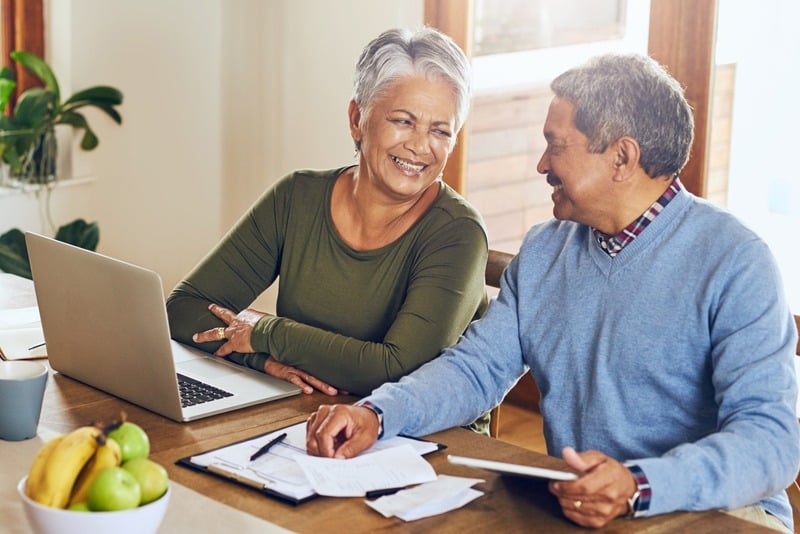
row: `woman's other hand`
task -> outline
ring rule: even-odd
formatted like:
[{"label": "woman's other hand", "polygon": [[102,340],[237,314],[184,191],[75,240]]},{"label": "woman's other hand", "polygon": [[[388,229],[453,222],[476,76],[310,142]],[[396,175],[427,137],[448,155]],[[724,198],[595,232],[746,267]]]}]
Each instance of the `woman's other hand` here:
[{"label": "woman's other hand", "polygon": [[319,379],[305,372],[284,364],[280,363],[269,357],[264,365],[264,372],[270,375],[281,379],[300,387],[304,394],[311,394],[316,389],[325,394],[332,396],[339,394],[348,394],[344,391],[340,391]]}]

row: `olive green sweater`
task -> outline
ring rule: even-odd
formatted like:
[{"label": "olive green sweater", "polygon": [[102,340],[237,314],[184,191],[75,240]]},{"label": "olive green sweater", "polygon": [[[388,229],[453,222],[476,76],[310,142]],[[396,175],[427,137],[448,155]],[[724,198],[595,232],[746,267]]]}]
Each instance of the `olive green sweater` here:
[{"label": "olive green sweater", "polygon": [[485,306],[484,272],[487,256],[487,236],[480,214],[445,183],[430,209],[397,241],[376,250],[356,251],[343,242],[334,227],[330,207],[333,184],[344,168],[325,171],[299,171],[286,176],[267,190],[213,250],[176,287],[166,301],[172,335],[176,340],[214,352],[222,343],[193,344],[191,335],[223,324],[206,309],[212,301],[237,312],[246,308],[278,278],[277,315],[261,318],[252,333],[251,342],[257,354],[231,354],[231,359],[261,371],[269,354],[278,362],[303,370],[336,387],[362,396],[386,381],[395,381],[437,356],[442,349],[454,343]]}]

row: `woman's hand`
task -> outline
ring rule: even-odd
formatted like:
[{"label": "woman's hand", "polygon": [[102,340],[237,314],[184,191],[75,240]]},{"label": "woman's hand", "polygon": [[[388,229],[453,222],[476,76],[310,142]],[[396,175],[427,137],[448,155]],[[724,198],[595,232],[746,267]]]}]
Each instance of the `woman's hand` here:
[{"label": "woman's hand", "polygon": [[269,357],[264,365],[264,372],[270,375],[281,379],[300,387],[303,393],[310,394],[316,389],[325,394],[332,396],[339,394],[347,395],[346,391],[340,391],[319,379],[305,372],[284,364],[280,363]]},{"label": "woman's hand", "polygon": [[[195,334],[193,340],[200,343],[227,340],[214,354],[221,357],[225,357],[234,352],[243,353],[251,353],[256,352],[251,343],[251,334],[258,321],[268,314],[252,309],[246,309],[237,314],[231,310],[216,304],[211,304],[208,308],[210,312],[224,322],[228,327],[220,327]],[[270,356],[266,361],[263,369],[265,373],[296,385],[306,394],[311,394],[316,389],[328,395],[349,394],[345,391],[340,391],[319,379],[305,372],[278,362]]]},{"label": "woman's hand", "polygon": [[231,310],[216,304],[211,304],[208,308],[211,313],[223,321],[227,326],[212,329],[197,333],[193,336],[193,341],[200,343],[227,340],[214,354],[223,358],[234,352],[245,353],[251,353],[256,352],[251,344],[251,334],[257,322],[268,314],[249,308],[237,314]]}]

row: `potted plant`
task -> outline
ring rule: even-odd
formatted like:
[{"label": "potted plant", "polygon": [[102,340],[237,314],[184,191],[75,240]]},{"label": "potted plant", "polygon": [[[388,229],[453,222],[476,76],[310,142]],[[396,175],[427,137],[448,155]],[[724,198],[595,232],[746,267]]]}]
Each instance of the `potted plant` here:
[{"label": "potted plant", "polygon": [[[80,145],[83,150],[93,150],[98,144],[98,138],[79,109],[90,105],[99,109],[120,125],[121,117],[115,106],[121,105],[123,97],[118,89],[108,86],[94,86],[75,93],[62,103],[59,85],[53,71],[42,58],[26,51],[15,51],[10,54],[11,58],[39,78],[44,86],[23,91],[12,110],[7,110],[11,94],[17,86],[12,70],[4,67],[0,72],[0,163],[7,178],[6,185],[21,186],[29,184],[51,184],[55,179],[56,144],[55,125],[67,125],[84,132]],[[16,227],[0,235],[0,270],[31,279],[30,265],[23,232]],[[95,250],[99,240],[98,223],[77,219],[58,228],[54,238],[90,250]]]},{"label": "potted plant", "polygon": [[43,59],[32,53],[24,51],[15,51],[10,54],[11,58],[38,78],[44,86],[27,89],[21,94],[12,111],[7,111],[10,97],[17,85],[12,71],[5,67],[0,71],[0,109],[4,114],[0,115],[0,159],[12,184],[45,184],[55,180],[56,143],[55,125],[70,125],[73,129],[84,130],[80,145],[83,150],[93,150],[98,144],[98,138],[90,127],[84,115],[76,110],[91,105],[103,112],[119,125],[123,121],[116,107],[122,104],[123,96],[119,90],[110,86],[95,86],[76,92],[62,103],[59,84],[51,68]]}]

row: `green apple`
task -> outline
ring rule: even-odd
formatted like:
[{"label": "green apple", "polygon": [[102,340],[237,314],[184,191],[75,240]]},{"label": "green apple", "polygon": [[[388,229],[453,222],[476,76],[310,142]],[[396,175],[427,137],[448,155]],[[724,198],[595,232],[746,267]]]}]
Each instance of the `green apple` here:
[{"label": "green apple", "polygon": [[87,498],[88,508],[92,511],[105,511],[124,510],[138,507],[141,497],[141,489],[136,479],[131,473],[120,467],[107,467],[99,472],[91,482]]},{"label": "green apple", "polygon": [[117,428],[108,433],[108,437],[112,438],[119,444],[121,452],[121,462],[123,463],[134,458],[144,458],[148,457],[150,450],[150,445],[149,438],[145,431],[138,425],[133,422],[125,421]]},{"label": "green apple", "polygon": [[140,506],[156,500],[162,496],[167,490],[168,484],[168,475],[166,470],[163,466],[148,458],[135,458],[122,464],[122,468],[132,474],[139,484],[141,491],[141,497]]}]

